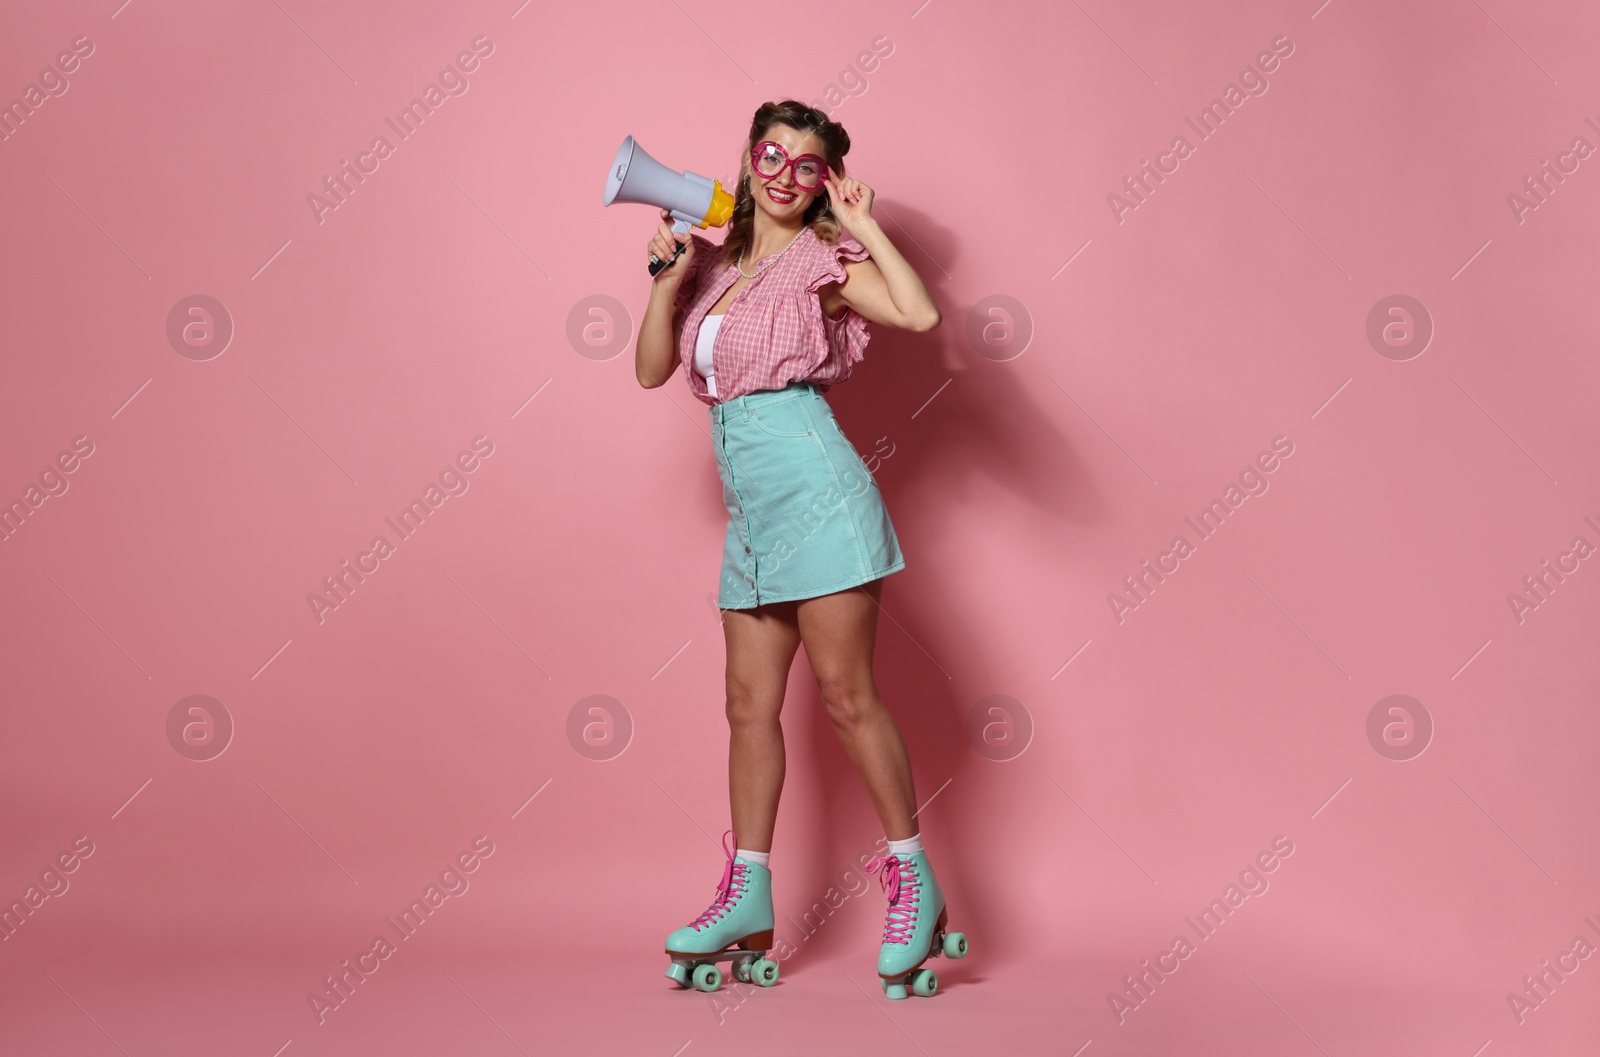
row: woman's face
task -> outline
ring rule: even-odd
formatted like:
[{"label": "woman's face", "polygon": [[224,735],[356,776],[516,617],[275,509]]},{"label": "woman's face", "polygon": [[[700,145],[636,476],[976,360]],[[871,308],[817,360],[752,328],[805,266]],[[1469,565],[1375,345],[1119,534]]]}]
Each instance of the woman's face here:
[{"label": "woman's face", "polygon": [[[776,219],[791,221],[803,216],[816,196],[827,193],[825,183],[809,191],[798,188],[794,183],[793,166],[786,166],[775,178],[767,179],[751,167],[749,154],[755,143],[747,145],[742,163],[743,172],[749,176],[751,193],[758,207]],[[824,158],[825,146],[816,135],[781,124],[773,124],[757,142],[770,141],[780,144],[792,160],[808,153]]]}]

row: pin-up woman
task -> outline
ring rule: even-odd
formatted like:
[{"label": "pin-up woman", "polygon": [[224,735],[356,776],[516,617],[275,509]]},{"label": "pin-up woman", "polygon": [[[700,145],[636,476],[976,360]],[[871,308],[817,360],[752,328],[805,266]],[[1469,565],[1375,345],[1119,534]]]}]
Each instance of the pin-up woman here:
[{"label": "pin-up woman", "polygon": [[920,840],[910,762],[901,734],[875,687],[871,664],[884,578],[906,564],[874,477],[838,424],[823,393],[850,375],[868,343],[868,322],[918,332],[933,330],[941,317],[922,281],[871,216],[873,190],[843,172],[849,135],[820,111],[790,99],[757,108],[740,156],[740,178],[729,233],[720,247],[694,233],[678,244],[665,213],[648,245],[651,261],[676,258],[656,275],[635,352],[639,384],[659,388],[682,368],[692,394],[705,404],[728,516],[718,597],[726,643],[726,714],[730,729],[728,770],[733,841],[712,906],[666,938],[670,979],[714,991],[721,979],[715,960],[730,960],[736,978],[774,983],[778,964],[765,957],[775,930],[769,854],[786,765],[780,715],[789,669],[802,641],[833,727],[864,782],[885,831],[886,853],[867,865],[890,895],[877,969],[887,995],[931,994],[938,981],[922,964],[935,953],[965,953],[964,936],[947,932],[944,899]]}]

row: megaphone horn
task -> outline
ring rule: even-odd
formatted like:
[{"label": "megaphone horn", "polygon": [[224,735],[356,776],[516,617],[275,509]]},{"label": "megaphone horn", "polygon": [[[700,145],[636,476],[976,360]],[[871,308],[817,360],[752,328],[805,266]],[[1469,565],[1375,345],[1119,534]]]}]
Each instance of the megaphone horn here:
[{"label": "megaphone horn", "polygon": [[[603,204],[632,203],[648,204],[667,209],[673,217],[672,231],[680,235],[695,227],[720,227],[730,221],[734,205],[734,197],[723,189],[719,181],[688,171],[679,172],[664,165],[649,154],[629,135],[623,141],[607,174]],[[676,260],[676,252],[671,260],[654,262],[648,267],[652,276]]]}]

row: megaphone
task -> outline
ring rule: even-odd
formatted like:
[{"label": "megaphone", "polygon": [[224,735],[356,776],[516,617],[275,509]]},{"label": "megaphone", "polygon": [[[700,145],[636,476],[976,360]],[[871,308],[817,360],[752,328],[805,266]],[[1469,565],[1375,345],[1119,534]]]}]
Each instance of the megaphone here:
[{"label": "megaphone", "polygon": [[[622,143],[607,175],[603,204],[630,203],[648,204],[667,209],[673,217],[672,231],[676,234],[686,233],[692,227],[721,227],[730,221],[734,206],[734,197],[723,189],[719,181],[688,171],[678,172],[652,158],[629,134]],[[648,267],[652,277],[676,260],[680,248],[669,261],[654,260]]]}]

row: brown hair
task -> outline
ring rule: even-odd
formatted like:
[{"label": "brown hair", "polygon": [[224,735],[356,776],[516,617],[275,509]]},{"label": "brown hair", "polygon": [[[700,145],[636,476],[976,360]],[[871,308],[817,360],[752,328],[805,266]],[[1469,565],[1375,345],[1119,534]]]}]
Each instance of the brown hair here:
[{"label": "brown hair", "polygon": [[[827,164],[830,177],[836,180],[845,176],[844,157],[850,149],[850,138],[843,126],[831,120],[821,111],[791,98],[780,102],[765,102],[754,112],[735,196],[735,205],[728,234],[721,247],[723,263],[733,263],[749,248],[753,235],[754,197],[750,186],[751,176],[748,152],[774,124],[780,124],[817,137],[823,144],[822,156]],[[806,211],[803,220],[825,243],[834,244],[843,229],[832,212],[827,188],[823,185]]]}]

